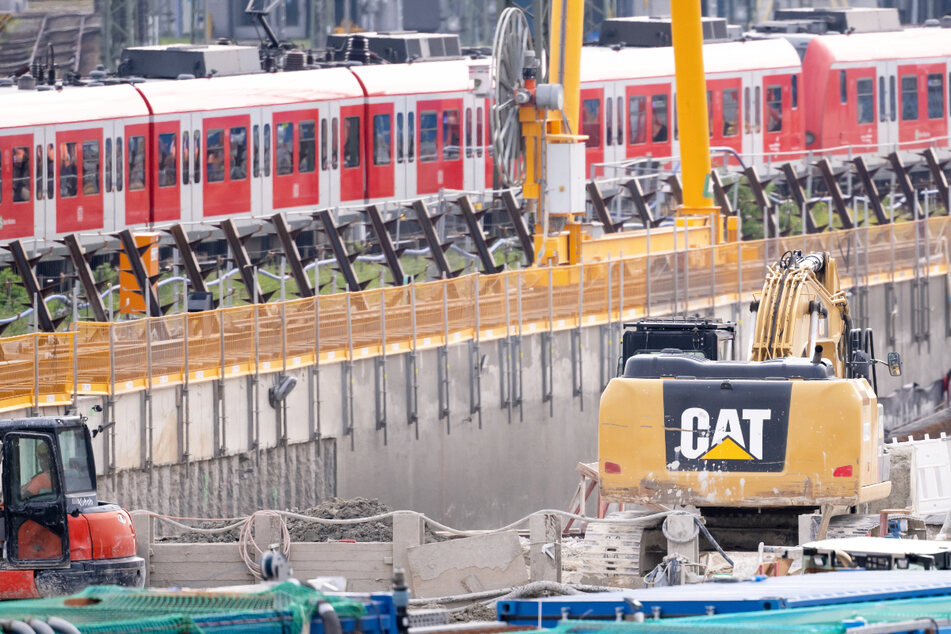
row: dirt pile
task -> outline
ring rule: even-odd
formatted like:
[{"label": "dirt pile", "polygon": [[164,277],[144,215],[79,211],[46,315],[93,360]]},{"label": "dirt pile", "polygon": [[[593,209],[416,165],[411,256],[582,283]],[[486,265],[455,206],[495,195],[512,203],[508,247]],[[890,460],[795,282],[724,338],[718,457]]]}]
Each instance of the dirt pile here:
[{"label": "dirt pile", "polygon": [[[287,518],[286,521],[292,542],[317,542],[347,540],[353,540],[359,542],[387,542],[392,540],[392,518],[352,524],[324,524],[297,518]],[[346,499],[335,497],[308,509],[293,511],[302,515],[325,519],[352,519],[370,517],[388,513],[392,510],[378,500],[359,497]],[[160,541],[183,543],[223,543],[238,542],[241,526],[222,533],[206,533],[194,531],[188,531],[175,536],[164,538]],[[221,528],[221,523],[204,522],[195,525],[199,528]],[[432,536],[427,529],[428,542],[432,540]]]}]

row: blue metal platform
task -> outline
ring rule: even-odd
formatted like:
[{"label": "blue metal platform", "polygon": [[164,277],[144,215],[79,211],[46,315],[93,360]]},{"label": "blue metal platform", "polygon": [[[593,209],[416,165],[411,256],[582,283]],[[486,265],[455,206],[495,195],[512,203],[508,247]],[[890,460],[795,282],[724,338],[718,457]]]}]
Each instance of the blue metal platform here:
[{"label": "blue metal platform", "polygon": [[500,601],[497,606],[498,620],[511,624],[553,627],[562,619],[611,621],[638,611],[636,602],[640,602],[643,611],[649,618],[655,614],[662,618],[839,605],[849,603],[945,596],[951,596],[951,571],[843,571],[817,574],[767,578],[761,581],[723,582],[709,582],[700,584],[532,599]]}]

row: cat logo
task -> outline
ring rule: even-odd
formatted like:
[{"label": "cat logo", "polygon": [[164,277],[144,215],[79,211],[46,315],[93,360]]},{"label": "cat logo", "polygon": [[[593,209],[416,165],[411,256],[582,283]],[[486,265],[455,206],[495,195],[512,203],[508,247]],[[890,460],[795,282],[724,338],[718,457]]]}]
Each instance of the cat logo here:
[{"label": "cat logo", "polygon": [[[763,424],[771,419],[772,413],[771,409],[723,409],[719,411],[712,437],[702,433],[711,429],[711,416],[705,409],[694,407],[684,410],[681,416],[681,438],[680,453],[688,459],[721,460],[763,460]],[[744,426],[740,423],[741,418],[747,423],[746,428],[748,432],[744,434]]]},{"label": "cat logo", "polygon": [[665,380],[664,385],[665,441],[668,470],[676,471],[778,472],[784,468],[788,422],[788,407],[791,390],[791,384],[779,382],[766,384],[761,381],[731,381],[728,388],[723,381],[687,380]]}]

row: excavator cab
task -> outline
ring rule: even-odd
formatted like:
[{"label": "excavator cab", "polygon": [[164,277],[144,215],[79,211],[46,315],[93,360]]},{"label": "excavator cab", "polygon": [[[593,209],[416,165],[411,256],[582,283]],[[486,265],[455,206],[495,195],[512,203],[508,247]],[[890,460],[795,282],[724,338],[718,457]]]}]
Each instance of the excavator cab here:
[{"label": "excavator cab", "polygon": [[67,522],[65,487],[54,435],[40,432],[12,431],[3,435],[3,471],[4,521],[3,528],[5,563],[13,568],[58,568],[69,563],[69,538]]},{"label": "excavator cab", "polygon": [[118,505],[100,501],[97,494],[95,468],[90,433],[82,418],[61,416],[0,420],[0,476],[3,499],[0,539],[2,554],[0,561],[0,599],[28,598],[71,594],[91,585],[113,585],[142,587],[144,580],[144,560],[136,555],[135,534],[130,515]]}]

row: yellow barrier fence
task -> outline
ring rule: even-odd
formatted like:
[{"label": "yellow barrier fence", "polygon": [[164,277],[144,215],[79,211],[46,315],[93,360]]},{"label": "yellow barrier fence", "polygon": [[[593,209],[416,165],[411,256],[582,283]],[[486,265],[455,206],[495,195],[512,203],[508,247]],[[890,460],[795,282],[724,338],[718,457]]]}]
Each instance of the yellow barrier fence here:
[{"label": "yellow barrier fence", "polygon": [[66,333],[40,333],[0,339],[0,411],[69,403],[76,395],[105,395],[256,373],[276,372],[312,364],[345,361],[442,346],[473,339],[488,341],[515,335],[627,321],[644,316],[703,311],[747,299],[760,288],[766,269],[787,250],[828,251],[837,259],[844,286],[849,287],[947,273],[947,243],[951,228],[948,216],[921,221],[714,246],[547,269],[526,269],[357,292],[113,323],[78,322]]}]

